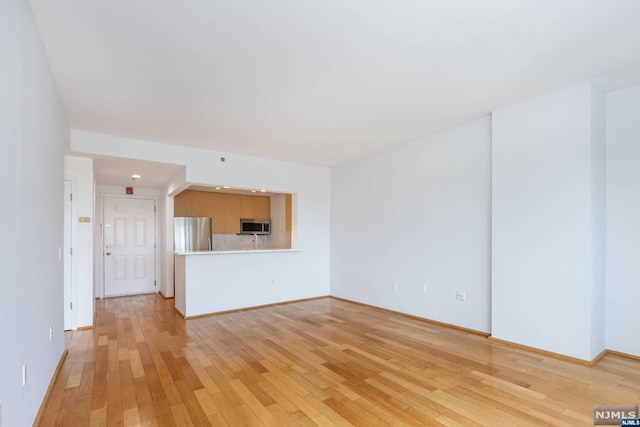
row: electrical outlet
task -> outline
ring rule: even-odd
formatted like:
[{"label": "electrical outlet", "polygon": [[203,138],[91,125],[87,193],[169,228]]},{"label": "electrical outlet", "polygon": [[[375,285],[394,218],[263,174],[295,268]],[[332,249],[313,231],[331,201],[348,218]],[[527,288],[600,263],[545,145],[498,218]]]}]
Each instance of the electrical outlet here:
[{"label": "electrical outlet", "polygon": [[53,339],[53,326],[50,326],[49,331],[49,338],[51,342]]},{"label": "electrical outlet", "polygon": [[25,386],[26,386],[27,382],[27,365],[26,363],[22,365],[22,385]]},{"label": "electrical outlet", "polygon": [[422,287],[422,294],[426,294],[427,292],[427,287],[428,286],[424,285]]},{"label": "electrical outlet", "polygon": [[398,290],[398,283],[397,281],[393,281],[392,286],[394,290]]},{"label": "electrical outlet", "polygon": [[456,291],[456,299],[459,301],[465,301],[466,297],[466,295],[465,291]]}]

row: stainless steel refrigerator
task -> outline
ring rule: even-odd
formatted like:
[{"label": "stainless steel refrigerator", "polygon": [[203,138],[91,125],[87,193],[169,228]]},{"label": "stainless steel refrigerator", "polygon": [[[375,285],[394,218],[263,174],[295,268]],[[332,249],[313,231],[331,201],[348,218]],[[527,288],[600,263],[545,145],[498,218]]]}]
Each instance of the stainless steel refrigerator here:
[{"label": "stainless steel refrigerator", "polygon": [[199,217],[176,217],[174,220],[174,251],[179,252],[212,251],[211,218]]}]

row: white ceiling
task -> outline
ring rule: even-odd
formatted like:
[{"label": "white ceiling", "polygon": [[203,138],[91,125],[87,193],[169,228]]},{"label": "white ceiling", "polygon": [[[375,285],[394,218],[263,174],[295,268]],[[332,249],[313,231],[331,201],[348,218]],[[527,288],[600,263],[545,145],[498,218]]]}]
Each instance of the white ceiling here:
[{"label": "white ceiling", "polygon": [[269,197],[281,194],[287,194],[285,193],[279,193],[267,191],[262,192],[263,189],[253,189],[231,188],[226,189],[222,187],[218,186],[212,186],[196,185],[192,185],[185,189],[188,190],[206,192],[211,192],[233,194],[245,195],[260,196]]},{"label": "white ceiling", "polygon": [[640,82],[640,0],[406,0],[386,1],[364,0],[238,0],[232,1],[210,0],[30,0],[71,127],[100,133],[322,165],[332,165],[484,115],[491,110],[595,76],[614,87]]},{"label": "white ceiling", "polygon": [[[185,166],[164,163],[111,157],[96,157],[93,162],[94,176],[97,184],[101,185],[126,186],[150,188],[164,188],[162,187]],[[130,176],[134,174],[140,175],[142,177],[134,181]]]}]

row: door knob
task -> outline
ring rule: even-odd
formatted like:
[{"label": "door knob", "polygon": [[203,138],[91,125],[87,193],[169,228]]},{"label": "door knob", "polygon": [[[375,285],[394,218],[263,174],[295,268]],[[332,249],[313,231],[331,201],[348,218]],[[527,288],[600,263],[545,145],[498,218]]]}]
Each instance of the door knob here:
[{"label": "door knob", "polygon": [[110,252],[106,252],[106,255],[109,256],[113,253]]}]

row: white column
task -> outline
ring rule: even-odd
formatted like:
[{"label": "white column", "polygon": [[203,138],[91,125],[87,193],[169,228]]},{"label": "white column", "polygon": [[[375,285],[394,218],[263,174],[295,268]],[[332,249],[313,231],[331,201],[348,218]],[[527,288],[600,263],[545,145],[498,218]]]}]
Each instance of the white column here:
[{"label": "white column", "polygon": [[640,221],[640,85],[608,93],[607,98],[607,293],[606,315],[607,319],[607,348],[629,354],[640,356],[640,341],[637,336],[640,326],[637,306],[640,296]]},{"label": "white column", "polygon": [[604,96],[588,81],[493,112],[492,130],[492,335],[497,338],[589,361],[604,349],[604,160]]}]

